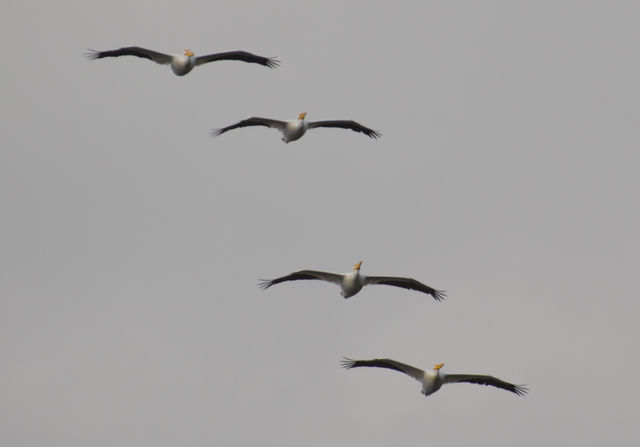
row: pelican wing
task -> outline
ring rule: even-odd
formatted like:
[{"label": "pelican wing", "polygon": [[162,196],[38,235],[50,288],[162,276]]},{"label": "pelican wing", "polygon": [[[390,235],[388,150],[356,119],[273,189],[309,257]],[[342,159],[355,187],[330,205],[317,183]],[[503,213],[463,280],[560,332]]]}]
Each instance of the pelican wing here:
[{"label": "pelican wing", "polygon": [[368,136],[375,139],[381,136],[381,133],[375,130],[366,127],[354,121],[350,120],[335,120],[331,121],[322,121],[310,122],[307,128],[327,127],[349,129],[354,131],[363,133]]},{"label": "pelican wing", "polygon": [[286,126],[286,122],[282,121],[265,118],[255,117],[251,117],[251,118],[243,120],[237,123],[223,128],[217,129],[211,129],[210,136],[214,137],[233,129],[251,126],[262,126],[274,128],[283,131]]},{"label": "pelican wing", "polygon": [[270,68],[274,68],[279,65],[279,61],[275,59],[256,55],[245,51],[232,51],[206,55],[196,57],[195,65],[201,65],[210,62],[222,60],[235,60],[264,65]]},{"label": "pelican wing", "polygon": [[271,280],[260,280],[259,286],[264,289],[268,288],[276,284],[287,281],[302,280],[322,280],[334,283],[340,285],[343,277],[341,274],[309,270],[302,270]]},{"label": "pelican wing", "polygon": [[464,382],[492,386],[512,392],[518,395],[522,395],[526,394],[528,390],[526,386],[520,385],[515,385],[501,380],[492,376],[486,375],[462,374],[446,374],[442,383],[457,383]]},{"label": "pelican wing", "polygon": [[443,300],[446,295],[445,291],[437,290],[416,280],[411,278],[397,277],[373,276],[366,276],[365,278],[364,285],[375,284],[380,284],[404,288],[407,289],[419,291],[433,296],[435,300],[439,301]]},{"label": "pelican wing", "polygon": [[391,369],[398,371],[410,376],[419,381],[424,380],[424,371],[418,368],[399,362],[389,359],[358,360],[354,360],[346,357],[341,362],[343,367],[347,369],[358,367],[375,367]]},{"label": "pelican wing", "polygon": [[133,46],[131,47],[124,47],[116,50],[102,51],[89,50],[87,57],[92,60],[108,57],[131,56],[135,56],[148,59],[160,64],[167,64],[171,63],[173,56],[143,48]]}]

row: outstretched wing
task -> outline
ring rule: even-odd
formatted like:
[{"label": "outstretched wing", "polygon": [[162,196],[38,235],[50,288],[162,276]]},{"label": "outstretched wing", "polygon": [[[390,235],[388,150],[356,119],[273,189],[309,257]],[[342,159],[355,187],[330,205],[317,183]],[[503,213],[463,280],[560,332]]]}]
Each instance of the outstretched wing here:
[{"label": "outstretched wing", "polygon": [[266,118],[256,117],[251,117],[251,118],[243,120],[237,123],[223,128],[217,129],[212,129],[210,132],[210,136],[214,137],[233,129],[252,126],[262,126],[274,128],[283,131],[287,125],[284,121],[274,120]]},{"label": "outstretched wing", "polygon": [[272,68],[279,66],[279,61],[274,58],[265,57],[242,51],[231,51],[227,52],[205,55],[196,57],[195,65],[201,65],[210,62],[224,60],[234,60],[260,64]]},{"label": "outstretched wing", "polygon": [[309,270],[302,270],[271,280],[260,280],[259,286],[264,289],[268,288],[276,284],[287,281],[304,280],[322,280],[334,283],[339,285],[342,280],[342,275],[333,273]]},{"label": "outstretched wing", "polygon": [[424,370],[399,362],[389,359],[356,360],[344,357],[341,363],[344,368],[349,369],[359,367],[375,367],[391,369],[401,372],[410,376],[419,381],[422,381],[424,377]]},{"label": "outstretched wing", "polygon": [[363,133],[368,136],[375,139],[381,136],[380,132],[366,127],[354,121],[350,120],[335,120],[331,121],[321,121],[311,122],[308,124],[308,128],[326,127],[349,129],[354,131]]},{"label": "outstretched wing", "polygon": [[440,301],[444,299],[446,295],[445,291],[437,290],[416,280],[411,278],[378,276],[366,276],[364,283],[365,285],[372,284],[380,284],[404,288],[406,289],[419,291],[433,296],[434,300]]},{"label": "outstretched wing", "polygon": [[491,386],[509,391],[522,396],[528,392],[528,388],[523,385],[515,385],[501,380],[492,376],[486,375],[460,374],[446,374],[442,383],[457,383],[464,382]]},{"label": "outstretched wing", "polygon": [[133,46],[131,47],[124,47],[119,49],[106,51],[101,51],[89,50],[87,57],[92,60],[108,57],[131,56],[135,56],[148,59],[160,64],[170,64],[173,56],[140,47]]}]

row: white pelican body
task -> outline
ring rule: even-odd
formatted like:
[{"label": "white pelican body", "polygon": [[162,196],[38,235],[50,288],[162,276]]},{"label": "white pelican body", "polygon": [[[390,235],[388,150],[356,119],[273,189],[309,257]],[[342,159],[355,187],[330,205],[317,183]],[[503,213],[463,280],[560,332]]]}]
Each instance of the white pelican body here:
[{"label": "white pelican body", "polygon": [[170,64],[172,70],[176,75],[180,76],[184,76],[192,70],[195,65],[196,60],[195,59],[194,53],[190,52],[190,50],[188,54],[186,49],[184,55],[176,55],[172,56]]},{"label": "white pelican body", "polygon": [[350,272],[343,274],[340,283],[341,290],[341,294],[345,299],[350,297],[354,295],[360,291],[364,285],[365,281],[365,277],[360,271],[359,267]]},{"label": "white pelican body", "polygon": [[222,60],[235,60],[260,64],[272,68],[276,67],[279,62],[275,59],[260,56],[243,51],[234,51],[197,56],[189,49],[185,49],[183,55],[170,55],[139,47],[131,46],[133,47],[124,47],[116,50],[102,51],[89,50],[87,57],[92,60],[108,57],[130,56],[134,56],[148,59],[162,65],[169,64],[173,72],[179,76],[183,76],[190,72],[196,66],[210,62]]},{"label": "white pelican body", "polygon": [[501,380],[492,376],[472,374],[444,374],[440,370],[444,365],[444,363],[434,365],[433,371],[427,371],[389,359],[355,360],[344,358],[342,364],[344,368],[349,369],[357,367],[377,367],[391,369],[401,372],[419,381],[422,385],[421,393],[426,396],[434,393],[440,389],[443,384],[465,382],[492,386],[512,392],[518,395],[524,395],[528,390],[526,386],[520,385],[515,385]]},{"label": "white pelican body", "polygon": [[297,140],[303,136],[308,129],[320,127],[330,127],[348,129],[363,133],[368,136],[375,139],[381,136],[380,132],[374,130],[366,127],[352,120],[343,120],[321,121],[309,122],[305,120],[306,112],[299,114],[297,119],[284,121],[258,117],[252,117],[223,128],[211,130],[210,135],[214,137],[233,129],[251,126],[264,126],[279,130],[283,135],[282,140],[286,143]]},{"label": "white pelican body", "polygon": [[304,120],[304,116],[302,119],[287,120],[281,130],[283,134],[282,140],[286,143],[297,140],[303,136],[306,132],[308,128],[308,122]]},{"label": "white pelican body", "polygon": [[327,281],[339,285],[341,289],[341,295],[346,299],[358,293],[365,285],[374,284],[380,284],[394,286],[418,291],[432,295],[437,301],[443,300],[445,295],[443,291],[437,290],[414,279],[410,278],[378,276],[366,276],[360,272],[362,260],[354,265],[353,271],[342,274],[310,270],[303,270],[271,280],[262,280],[260,286],[265,289],[282,282],[297,280],[305,280],[314,279]]},{"label": "white pelican body", "polygon": [[426,396],[427,396],[439,390],[443,383],[443,377],[438,368],[438,370],[431,371],[423,370],[423,376],[420,380],[422,387],[421,393]]}]

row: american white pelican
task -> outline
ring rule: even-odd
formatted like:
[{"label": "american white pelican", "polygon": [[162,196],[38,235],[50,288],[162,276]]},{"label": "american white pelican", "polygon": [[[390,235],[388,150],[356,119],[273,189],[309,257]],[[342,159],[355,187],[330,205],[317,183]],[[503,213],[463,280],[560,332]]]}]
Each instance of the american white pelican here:
[{"label": "american white pelican", "polygon": [[446,295],[444,291],[437,290],[420,282],[411,278],[380,276],[365,276],[360,271],[362,260],[355,264],[352,272],[341,274],[309,270],[303,270],[271,280],[261,280],[259,286],[264,289],[268,288],[276,284],[287,281],[300,280],[322,280],[334,283],[341,287],[341,294],[345,299],[354,295],[360,291],[363,286],[371,284],[380,284],[394,286],[422,292],[433,296],[435,300],[439,301],[443,300]]},{"label": "american white pelican", "polygon": [[338,120],[309,122],[305,121],[306,111],[299,114],[297,119],[282,121],[258,117],[252,117],[223,128],[211,130],[210,135],[214,137],[233,129],[251,126],[264,126],[276,129],[283,133],[282,140],[286,143],[299,139],[306,133],[307,129],[322,127],[329,127],[349,129],[357,132],[361,132],[370,137],[375,139],[381,136],[380,132],[366,127],[354,121],[348,120]]},{"label": "american white pelican", "polygon": [[237,60],[252,63],[257,63],[272,68],[277,67],[280,62],[272,58],[269,58],[256,55],[243,51],[232,51],[228,52],[197,56],[189,49],[185,49],[183,55],[169,55],[139,47],[133,46],[131,47],[124,47],[116,50],[102,51],[89,50],[87,57],[91,60],[108,57],[129,56],[135,56],[149,59],[159,64],[170,64],[173,71],[177,76],[182,76],[188,73],[196,66],[215,61],[224,60]]},{"label": "american white pelican", "polygon": [[357,360],[350,359],[345,357],[342,361],[342,366],[347,369],[359,367],[375,367],[392,369],[403,373],[421,382],[422,386],[421,392],[426,396],[431,394],[439,390],[443,384],[464,382],[485,385],[489,385],[509,391],[521,396],[525,394],[528,390],[526,386],[522,385],[515,385],[501,380],[492,376],[487,375],[469,374],[446,374],[439,371],[445,363],[435,364],[432,371],[427,371],[389,359]]}]

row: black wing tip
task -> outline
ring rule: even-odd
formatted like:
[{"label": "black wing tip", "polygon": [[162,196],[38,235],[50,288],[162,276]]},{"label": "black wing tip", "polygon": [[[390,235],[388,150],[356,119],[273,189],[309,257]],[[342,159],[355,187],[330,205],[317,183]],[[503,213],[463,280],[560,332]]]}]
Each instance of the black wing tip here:
[{"label": "black wing tip", "polygon": [[355,367],[356,365],[356,360],[346,357],[342,357],[344,358],[341,361],[341,366],[345,369],[350,369]]},{"label": "black wing tip", "polygon": [[258,283],[258,287],[263,290],[265,290],[273,285],[273,281],[272,280],[268,280],[260,279]]},{"label": "black wing tip", "polygon": [[447,296],[445,291],[443,290],[435,290],[432,295],[435,300],[439,302],[444,300],[446,297]]},{"label": "black wing tip", "polygon": [[220,135],[224,132],[224,129],[211,129],[209,133],[209,136],[212,137],[216,137]]},{"label": "black wing tip", "polygon": [[368,134],[369,137],[375,139],[381,138],[382,137],[382,133],[379,131],[375,130],[371,130]]},{"label": "black wing tip", "polygon": [[511,391],[513,392],[517,395],[519,396],[523,396],[527,394],[529,390],[527,385],[514,385],[514,389]]},{"label": "black wing tip", "polygon": [[269,57],[268,59],[267,57],[263,65],[267,66],[269,68],[273,69],[279,67],[281,63],[281,61],[274,57]]},{"label": "black wing tip", "polygon": [[93,60],[97,59],[101,57],[101,52],[91,49],[87,49],[87,52],[84,53],[84,55],[87,59],[92,60]]}]

